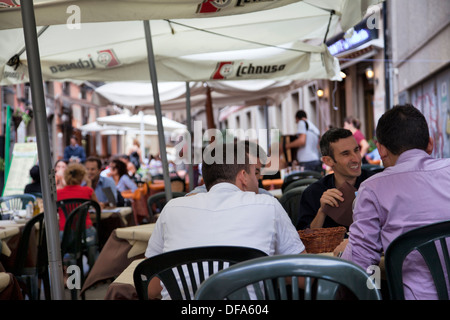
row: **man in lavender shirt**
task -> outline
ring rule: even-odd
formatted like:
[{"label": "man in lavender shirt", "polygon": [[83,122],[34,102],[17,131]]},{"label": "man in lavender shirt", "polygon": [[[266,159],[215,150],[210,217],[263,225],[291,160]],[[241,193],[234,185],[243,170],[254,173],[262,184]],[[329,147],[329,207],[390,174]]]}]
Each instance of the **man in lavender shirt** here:
[{"label": "man in lavender shirt", "polygon": [[[441,221],[450,219],[450,159],[435,159],[430,156],[433,149],[433,142],[429,135],[428,126],[424,117],[421,112],[411,105],[395,107],[384,114],[379,120],[376,131],[378,141],[377,146],[384,165],[386,169],[363,182],[358,191],[353,216],[353,223],[350,227],[350,235],[342,258],[353,261],[365,269],[373,265],[378,265],[382,254],[393,240],[402,234],[412,229]],[[437,299],[436,289],[424,261],[411,254],[407,258],[403,267],[403,276],[405,295],[405,299]],[[342,251],[343,243],[334,252]]]}]

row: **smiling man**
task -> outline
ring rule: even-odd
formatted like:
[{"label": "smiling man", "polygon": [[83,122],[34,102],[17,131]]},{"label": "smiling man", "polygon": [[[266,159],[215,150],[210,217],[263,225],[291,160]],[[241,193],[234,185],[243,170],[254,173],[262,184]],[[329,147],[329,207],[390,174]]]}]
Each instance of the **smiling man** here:
[{"label": "smiling man", "polygon": [[361,169],[361,164],[362,160],[359,147],[351,131],[340,128],[334,128],[327,131],[322,137],[320,143],[320,147],[322,155],[322,161],[332,169],[334,173],[328,175],[309,186],[303,193],[300,204],[300,208],[299,219],[297,225],[298,230],[309,228],[324,228],[342,226],[324,213],[325,206],[337,207],[344,201],[343,194],[338,188],[342,187],[346,182],[358,190],[360,183],[369,177],[374,173]]}]

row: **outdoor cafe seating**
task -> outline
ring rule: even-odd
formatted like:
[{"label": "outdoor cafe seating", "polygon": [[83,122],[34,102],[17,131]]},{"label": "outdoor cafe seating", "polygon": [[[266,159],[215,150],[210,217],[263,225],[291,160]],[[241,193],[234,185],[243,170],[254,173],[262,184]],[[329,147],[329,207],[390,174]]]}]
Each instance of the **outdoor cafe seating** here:
[{"label": "outdoor cafe seating", "polygon": [[[137,265],[133,275],[133,279],[137,294],[140,300],[148,300],[148,287],[150,282],[154,277],[158,277],[164,284],[172,300],[193,300],[195,292],[200,284],[211,274],[213,270],[223,270],[224,267],[243,261],[267,255],[263,252],[253,248],[230,246],[204,246],[171,251],[143,260]],[[176,277],[176,273],[182,280],[183,286],[181,287]],[[199,284],[193,275],[196,269],[198,273],[197,277]]]}]

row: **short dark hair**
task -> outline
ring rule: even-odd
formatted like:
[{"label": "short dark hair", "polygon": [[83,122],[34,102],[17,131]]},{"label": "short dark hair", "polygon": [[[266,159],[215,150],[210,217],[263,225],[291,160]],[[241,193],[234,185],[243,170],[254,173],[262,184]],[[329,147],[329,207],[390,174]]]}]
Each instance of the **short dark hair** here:
[{"label": "short dark hair", "polygon": [[30,169],[29,173],[31,178],[36,182],[40,182],[40,174],[39,167],[38,165],[35,165]]},{"label": "short dark hair", "polygon": [[[208,191],[209,189],[216,184],[223,182],[229,182],[234,184],[239,171],[244,170],[248,173],[250,172],[250,167],[251,161],[249,155],[254,153],[255,150],[258,153],[253,155],[256,157],[260,151],[259,148],[251,148],[250,143],[243,141],[236,141],[238,142],[210,144],[205,149],[206,152],[210,152],[212,158],[216,158],[215,153],[220,150],[222,150],[223,157],[217,161],[212,161],[205,160],[205,152],[203,156],[202,172],[205,185]],[[231,150],[234,151],[232,155],[229,154]],[[245,152],[242,154],[242,149]]]},{"label": "short dark hair", "polygon": [[85,163],[88,162],[95,162],[97,163],[97,167],[98,169],[102,169],[102,162],[100,158],[93,156],[91,156],[86,159]]},{"label": "short dark hair", "polygon": [[379,143],[383,145],[394,155],[399,155],[404,152],[411,149],[417,149],[426,150],[429,142],[429,129],[425,118],[421,112],[411,104],[406,104],[404,105],[397,105],[383,114],[378,122],[376,130],[376,135]]},{"label": "short dark hair", "polygon": [[305,111],[304,110],[300,110],[298,111],[297,111],[295,116],[297,120],[298,119],[307,118],[307,115]]},{"label": "short dark hair", "polygon": [[334,143],[341,139],[347,138],[351,136],[352,136],[352,132],[349,130],[341,128],[331,128],[322,135],[320,142],[320,148],[322,156],[329,156],[334,160],[335,160],[334,155],[334,151],[332,147],[331,148],[331,143]]}]

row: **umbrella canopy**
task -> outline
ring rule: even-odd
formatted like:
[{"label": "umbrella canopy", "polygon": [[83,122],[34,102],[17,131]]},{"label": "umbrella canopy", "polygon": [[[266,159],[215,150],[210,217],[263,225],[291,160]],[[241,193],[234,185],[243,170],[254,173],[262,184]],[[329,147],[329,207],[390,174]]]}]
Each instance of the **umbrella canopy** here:
[{"label": "umbrella canopy", "polygon": [[[293,80],[276,81],[272,80],[247,80],[243,81],[229,81],[199,82],[190,82],[189,85],[191,107],[205,107],[206,84],[212,89],[211,94],[212,101],[214,101],[214,107],[223,107],[228,105],[237,104],[243,105],[248,102],[264,100],[268,104],[278,104],[293,90],[304,84],[303,81]],[[95,95],[98,95],[117,105],[133,107],[135,106],[150,107],[154,107],[154,100],[152,84],[148,82],[111,82],[99,87],[95,91]],[[186,109],[186,83],[182,82],[162,82],[158,84],[161,104],[164,110],[175,109]]]},{"label": "umbrella canopy", "polygon": [[[120,125],[116,126],[104,124],[100,124],[96,121],[83,125],[77,129],[83,132],[99,132],[103,135],[113,135],[134,134],[139,134],[142,132],[136,128],[129,127]],[[155,131],[143,131],[142,134],[146,135],[150,135],[157,136],[159,132]]]},{"label": "umbrella canopy", "polygon": [[[139,114],[131,115],[126,113],[122,113],[124,114],[119,114],[97,118],[97,123],[101,125],[105,124],[110,125],[117,127],[125,127],[137,129],[140,129],[142,124],[147,131],[157,131],[157,119],[155,115],[146,114],[142,118]],[[177,130],[182,130],[187,129],[185,125],[162,116],[162,121],[165,132],[171,133]]]},{"label": "umbrella canopy", "polygon": [[[186,17],[204,17],[194,19],[150,20],[158,81],[195,81],[261,79],[339,79],[339,64],[329,53],[323,42],[326,35],[332,36],[359,22],[368,6],[380,2],[376,0],[313,0],[297,2],[273,9],[237,15],[208,18],[203,15],[192,15],[187,12]],[[64,1],[64,9],[71,3],[78,5],[81,11],[79,28],[66,25],[68,13],[51,14],[52,10],[60,10],[58,1],[45,1],[45,6],[36,1],[37,25],[61,24],[48,26],[39,37],[40,51],[43,76],[45,80],[149,81],[149,74],[145,36],[141,21],[122,21],[95,23],[90,21],[103,21],[104,13],[99,13],[98,20],[89,16],[97,9],[98,1]],[[24,45],[22,29],[0,30],[0,84],[10,84],[28,81],[27,57],[23,49]],[[12,20],[18,9],[0,9],[0,29],[20,27],[20,19]],[[132,6],[138,3],[144,6],[153,1],[108,1],[108,10],[102,9],[112,15],[120,3]],[[139,15],[128,16],[119,10],[114,20],[137,20]],[[169,4],[173,1],[168,1],[167,10],[176,8]],[[37,13],[45,11],[50,13],[44,16]],[[159,14],[160,19],[170,15]],[[253,7],[256,2],[243,7]],[[155,17],[153,13],[146,19]],[[275,1],[279,4],[287,2]]]}]

